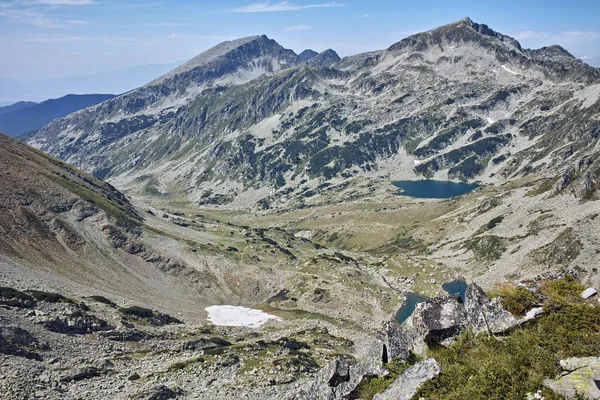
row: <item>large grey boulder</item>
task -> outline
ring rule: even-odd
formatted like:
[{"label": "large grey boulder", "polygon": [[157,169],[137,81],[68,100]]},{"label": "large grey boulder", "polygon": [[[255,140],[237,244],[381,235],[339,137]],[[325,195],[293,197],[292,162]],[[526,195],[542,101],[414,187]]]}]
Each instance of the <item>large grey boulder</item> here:
[{"label": "large grey boulder", "polygon": [[425,349],[425,344],[422,340],[422,338],[411,324],[399,324],[394,321],[390,321],[385,328],[386,340],[387,359],[398,358],[404,360],[408,360],[412,353],[422,353]]},{"label": "large grey boulder", "polygon": [[564,371],[562,375],[557,379],[552,380],[548,379],[544,381],[544,385],[568,399],[574,398],[578,395],[582,395],[585,399],[596,400],[600,399],[600,390],[598,386],[600,383],[600,358],[596,357],[586,357],[582,358],[568,358],[559,362]]},{"label": "large grey boulder", "polygon": [[475,333],[488,332],[494,334],[504,334],[514,329],[518,324],[518,320],[510,313],[504,309],[499,299],[490,299],[485,293],[481,287],[474,283],[469,284],[465,293],[465,299],[464,306],[468,320],[468,325]]},{"label": "large grey boulder", "polygon": [[412,366],[405,371],[392,383],[391,387],[384,392],[374,396],[373,400],[410,400],[416,393],[423,383],[435,377],[441,373],[441,369],[436,360],[431,357]]},{"label": "large grey boulder", "polygon": [[346,398],[351,393],[355,390],[362,380],[368,377],[376,377],[386,372],[383,366],[383,358],[386,351],[384,343],[379,340],[373,340],[363,345],[359,351],[356,359],[339,357],[333,361],[327,366],[320,371],[315,382],[312,386],[307,398],[313,400],[330,400]]},{"label": "large grey boulder", "polygon": [[417,332],[422,338],[427,345],[431,345],[438,344],[460,333],[469,323],[468,315],[462,302],[460,296],[456,295],[437,297],[417,304],[412,319],[412,323]]}]

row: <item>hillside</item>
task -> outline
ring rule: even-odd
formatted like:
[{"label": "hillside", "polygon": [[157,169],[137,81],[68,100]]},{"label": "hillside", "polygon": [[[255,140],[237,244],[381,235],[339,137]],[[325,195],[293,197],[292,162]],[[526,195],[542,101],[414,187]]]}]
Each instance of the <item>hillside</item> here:
[{"label": "hillside", "polygon": [[83,95],[75,95],[71,94],[55,99],[50,99],[39,103],[25,102],[20,102],[10,106],[0,108],[0,131],[14,137],[19,137],[37,130],[57,118],[63,117],[81,109],[89,107],[115,97],[114,95],[97,94]]}]

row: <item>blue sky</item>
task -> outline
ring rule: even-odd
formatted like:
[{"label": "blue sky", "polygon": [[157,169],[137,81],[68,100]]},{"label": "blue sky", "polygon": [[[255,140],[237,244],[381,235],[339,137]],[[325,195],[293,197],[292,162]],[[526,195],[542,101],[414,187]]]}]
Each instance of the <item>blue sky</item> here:
[{"label": "blue sky", "polygon": [[131,66],[187,60],[213,45],[233,38],[264,33],[281,44],[298,52],[306,48],[312,48],[318,51],[333,47],[341,56],[384,48],[413,33],[433,28],[467,16],[496,30],[515,37],[526,47],[539,47],[556,43],[593,65],[600,66],[600,1],[509,0],[487,1],[408,1],[298,0],[262,2],[249,0],[227,1],[155,0],[0,0],[0,78],[30,81],[125,68]]}]

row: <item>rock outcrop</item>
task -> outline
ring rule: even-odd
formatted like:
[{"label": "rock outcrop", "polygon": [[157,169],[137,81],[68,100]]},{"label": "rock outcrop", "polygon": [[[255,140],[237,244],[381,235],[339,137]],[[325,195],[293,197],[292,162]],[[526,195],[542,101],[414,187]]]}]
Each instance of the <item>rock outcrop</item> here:
[{"label": "rock outcrop", "polygon": [[432,358],[429,358],[410,367],[405,371],[392,383],[391,387],[384,392],[374,396],[373,400],[409,400],[415,395],[417,391],[423,383],[439,375],[442,371],[436,360]]},{"label": "rock outcrop", "polygon": [[560,365],[564,371],[562,375],[557,379],[553,380],[548,379],[544,381],[544,385],[548,387],[557,393],[568,398],[574,398],[578,395],[590,400],[596,400],[600,399],[600,390],[599,386],[600,380],[600,358],[596,357],[586,357],[582,358],[570,358],[560,361]]},{"label": "rock outcrop", "polygon": [[345,398],[352,393],[365,378],[382,375],[385,371],[383,367],[383,359],[386,348],[383,342],[378,340],[374,340],[362,348],[359,357],[355,360],[348,358],[339,357],[333,361],[319,373],[308,395],[310,399],[317,400],[329,400]]},{"label": "rock outcrop", "polygon": [[466,291],[464,303],[459,295],[452,295],[436,297],[417,304],[412,316],[402,324],[392,323],[388,324],[386,331],[388,351],[388,357],[399,357],[406,360],[411,353],[423,353],[426,346],[443,345],[448,345],[452,343],[453,337],[468,329],[476,333],[486,332],[497,335],[507,334],[521,323],[536,317],[539,313],[532,314],[529,318],[518,320],[502,307],[499,299],[490,299],[476,283],[470,283]]}]

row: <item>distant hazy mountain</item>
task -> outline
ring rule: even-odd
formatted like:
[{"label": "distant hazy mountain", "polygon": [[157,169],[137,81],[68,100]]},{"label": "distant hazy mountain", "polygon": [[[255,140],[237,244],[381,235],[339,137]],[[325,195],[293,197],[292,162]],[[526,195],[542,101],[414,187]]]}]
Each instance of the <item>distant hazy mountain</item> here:
[{"label": "distant hazy mountain", "polygon": [[37,103],[29,101],[21,101],[16,103],[0,107],[0,115],[2,115],[21,110],[29,108],[34,106],[38,104]]},{"label": "distant hazy mountain", "polygon": [[22,102],[16,103],[10,106],[0,108],[0,131],[14,137],[18,137],[38,129],[55,119],[62,117],[79,110],[99,103],[115,97],[115,95],[107,94],[90,94],[88,95],[69,95],[56,99],[50,99],[38,104],[31,102]]},{"label": "distant hazy mountain", "polygon": [[0,79],[0,103],[8,104],[23,100],[39,102],[51,98],[57,98],[70,93],[78,94],[85,93],[123,93],[143,85],[171,70],[182,63],[177,63],[143,65],[86,75],[79,75],[29,82],[6,79]]}]

